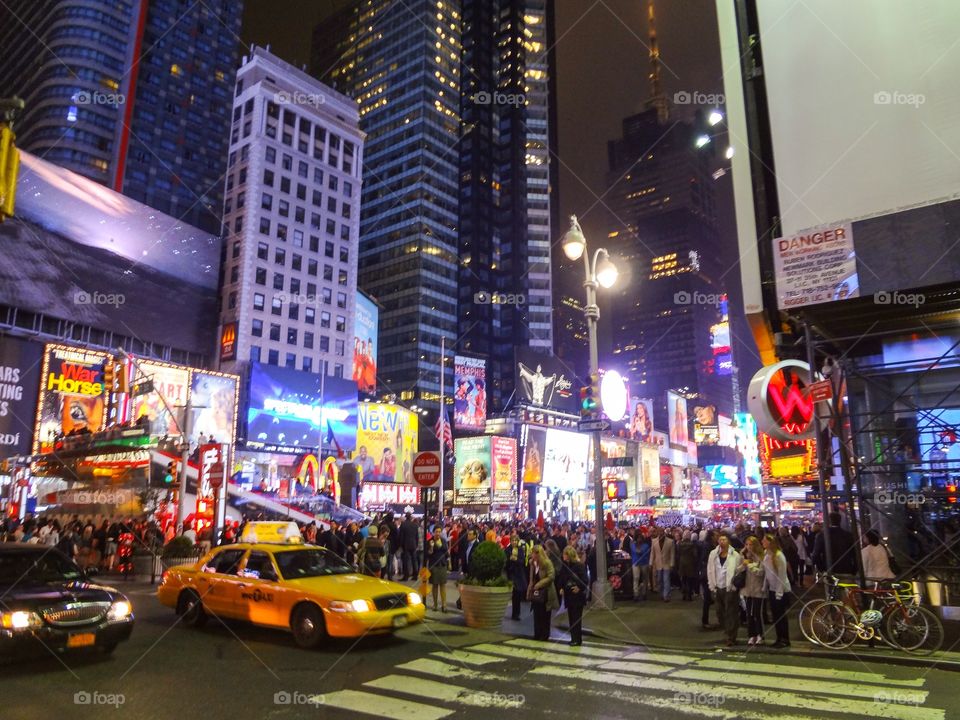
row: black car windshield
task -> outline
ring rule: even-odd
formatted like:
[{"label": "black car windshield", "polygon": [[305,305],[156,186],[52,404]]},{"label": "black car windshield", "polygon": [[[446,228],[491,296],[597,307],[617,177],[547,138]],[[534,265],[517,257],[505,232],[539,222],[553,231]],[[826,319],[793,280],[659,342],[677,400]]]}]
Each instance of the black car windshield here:
[{"label": "black car windshield", "polygon": [[47,553],[31,552],[0,552],[0,586],[10,586],[36,582],[43,583],[76,581],[82,578],[82,574],[79,568],[72,562],[58,553],[52,551]]},{"label": "black car windshield", "polygon": [[274,557],[280,572],[284,579],[288,580],[345,574],[355,572],[352,567],[334,554],[322,549],[301,549],[274,553]]}]

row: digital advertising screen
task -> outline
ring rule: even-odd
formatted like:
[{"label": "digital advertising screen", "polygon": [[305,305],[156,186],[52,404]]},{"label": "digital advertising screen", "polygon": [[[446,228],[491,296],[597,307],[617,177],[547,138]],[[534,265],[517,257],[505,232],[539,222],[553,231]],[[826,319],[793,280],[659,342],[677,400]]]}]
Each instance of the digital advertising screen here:
[{"label": "digital advertising screen", "polygon": [[398,405],[386,403],[362,402],[357,409],[356,438],[357,451],[353,460],[359,471],[361,481],[393,482],[414,485],[412,464],[418,449],[418,415]]},{"label": "digital advertising screen", "polygon": [[518,500],[516,479],[517,471],[517,443],[515,438],[507,437],[491,436],[492,504],[501,506],[505,505],[516,506]]},{"label": "digital advertising screen", "polygon": [[543,468],[546,446],[546,428],[523,425],[523,465],[521,475],[523,484],[540,484],[543,477]]},{"label": "digital advertising screen", "polygon": [[34,441],[34,452],[47,452],[52,451],[54,436],[100,431],[105,427],[107,392],[104,383],[104,368],[108,357],[106,353],[72,346],[50,344],[45,347],[43,362]]},{"label": "digital advertising screen", "polygon": [[687,406],[687,400],[679,395],[672,392],[667,392],[669,436],[670,446],[677,450],[686,451],[689,438]]},{"label": "digital advertising screen", "polygon": [[[172,436],[179,435],[180,431],[178,424],[180,418],[174,416],[168,406],[174,411],[185,406],[190,388],[190,370],[185,367],[147,360],[138,360],[135,365],[138,369],[131,379],[134,384],[150,380],[153,384],[153,391],[131,398],[131,416],[135,421],[146,415],[150,420],[150,434],[160,436],[167,435]],[[224,437],[224,442],[229,441],[230,437]]]},{"label": "digital advertising screen", "polygon": [[653,400],[646,398],[632,397],[630,401],[630,418],[628,426],[628,435],[631,439],[646,443],[655,443],[653,417]]},{"label": "digital advertising screen", "polygon": [[574,413],[578,412],[576,389],[581,383],[568,365],[558,358],[539,354],[528,348],[518,348],[516,352],[516,386],[517,398],[524,404],[544,408],[552,408],[563,412]]},{"label": "digital advertising screen", "polygon": [[475,505],[490,504],[492,497],[491,445],[492,441],[491,435],[478,437],[462,438],[455,439],[455,449],[456,463],[454,475],[454,505]]},{"label": "digital advertising screen", "polygon": [[0,344],[0,459],[30,453],[33,434],[33,424],[37,408],[37,390],[40,380],[42,359],[44,354],[44,345],[5,337]]},{"label": "digital advertising screen", "polygon": [[481,430],[485,429],[487,410],[486,373],[486,359],[456,355],[454,361],[454,427],[463,430]]},{"label": "digital advertising screen", "polygon": [[339,447],[346,451],[352,450],[356,445],[358,410],[356,385],[350,380],[258,363],[251,363],[246,446],[250,448],[277,451],[313,449],[319,447]]},{"label": "digital advertising screen", "polygon": [[589,435],[551,428],[547,428],[546,436],[542,485],[561,491],[576,491],[586,488],[588,462],[590,447],[590,439]]},{"label": "digital advertising screen", "polygon": [[356,384],[359,392],[373,395],[376,391],[378,336],[378,319],[379,313],[377,305],[361,293],[356,295],[355,322],[355,341],[352,379]]},{"label": "digital advertising screen", "polygon": [[209,371],[192,371],[190,383],[191,387],[190,395],[192,410],[192,419],[190,431],[190,439],[191,445],[199,443],[200,435],[204,436],[204,442],[234,443],[236,436],[236,428],[239,398],[239,376]]}]

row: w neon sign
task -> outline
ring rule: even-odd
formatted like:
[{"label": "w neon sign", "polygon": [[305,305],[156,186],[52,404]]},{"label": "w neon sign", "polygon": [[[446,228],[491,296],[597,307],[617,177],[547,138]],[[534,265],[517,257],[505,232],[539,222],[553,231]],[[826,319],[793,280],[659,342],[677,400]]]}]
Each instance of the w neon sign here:
[{"label": "w neon sign", "polygon": [[814,401],[808,396],[807,388],[811,381],[809,366],[804,362],[796,360],[785,360],[760,370],[751,381],[748,393],[748,406],[757,423],[758,430],[780,440],[799,440],[813,437]]}]

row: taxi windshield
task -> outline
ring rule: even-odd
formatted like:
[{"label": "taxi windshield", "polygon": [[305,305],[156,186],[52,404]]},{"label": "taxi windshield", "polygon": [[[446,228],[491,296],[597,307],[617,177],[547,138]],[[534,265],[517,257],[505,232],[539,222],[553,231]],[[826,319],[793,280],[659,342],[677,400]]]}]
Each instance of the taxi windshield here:
[{"label": "taxi windshield", "polygon": [[311,549],[293,550],[275,553],[274,557],[283,578],[287,580],[315,577],[346,574],[355,572],[354,568],[332,553],[322,549],[313,548]]}]

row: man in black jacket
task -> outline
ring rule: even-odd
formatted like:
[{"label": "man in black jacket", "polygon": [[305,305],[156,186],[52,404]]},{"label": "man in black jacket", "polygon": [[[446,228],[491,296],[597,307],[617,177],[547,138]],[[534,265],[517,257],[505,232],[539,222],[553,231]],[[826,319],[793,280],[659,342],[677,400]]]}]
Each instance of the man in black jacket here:
[{"label": "man in black jacket", "polygon": [[[841,527],[841,514],[833,511],[829,516],[829,527],[818,534],[814,542],[813,559],[816,566],[821,572],[825,569],[832,574],[854,575],[857,571],[856,548],[852,533]],[[826,545],[824,539],[824,532],[829,532],[832,561],[828,568],[826,557]]]},{"label": "man in black jacket", "polygon": [[403,576],[401,580],[416,579],[417,569],[417,560],[418,530],[417,525],[413,522],[411,513],[407,513],[405,519],[401,524],[399,529],[398,538],[399,546],[402,553],[402,568]]}]

